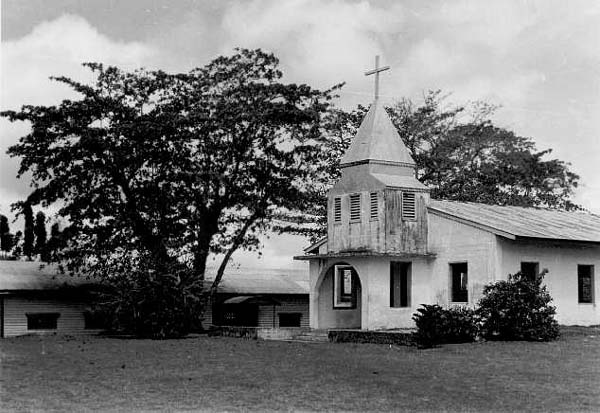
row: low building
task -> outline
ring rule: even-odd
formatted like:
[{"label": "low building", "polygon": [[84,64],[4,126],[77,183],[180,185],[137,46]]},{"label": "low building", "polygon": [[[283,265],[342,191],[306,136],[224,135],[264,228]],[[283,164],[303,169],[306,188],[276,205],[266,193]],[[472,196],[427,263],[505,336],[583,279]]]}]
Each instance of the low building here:
[{"label": "low building", "polygon": [[41,267],[41,263],[37,262],[13,261],[0,261],[0,337],[9,337],[30,334],[40,334],[57,333],[74,335],[95,332],[99,331],[89,312],[91,298],[89,292],[99,284],[83,277],[75,277],[57,274],[55,267],[49,266]]},{"label": "low building", "polygon": [[269,328],[290,327],[309,327],[309,306],[308,283],[305,272],[301,270],[290,270],[235,268],[227,271],[219,285],[216,300],[207,306],[204,316],[204,326],[209,328],[213,326],[235,326]]}]

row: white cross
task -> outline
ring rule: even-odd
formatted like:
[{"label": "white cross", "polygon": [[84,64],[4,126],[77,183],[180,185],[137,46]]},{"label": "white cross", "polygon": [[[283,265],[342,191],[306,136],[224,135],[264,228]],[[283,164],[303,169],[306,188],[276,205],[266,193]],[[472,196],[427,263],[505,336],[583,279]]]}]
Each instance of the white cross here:
[{"label": "white cross", "polygon": [[379,56],[378,54],[375,58],[375,69],[365,72],[366,76],[370,75],[375,74],[375,100],[377,100],[379,96],[379,73],[386,70],[390,69],[390,67],[389,66],[379,67]]}]

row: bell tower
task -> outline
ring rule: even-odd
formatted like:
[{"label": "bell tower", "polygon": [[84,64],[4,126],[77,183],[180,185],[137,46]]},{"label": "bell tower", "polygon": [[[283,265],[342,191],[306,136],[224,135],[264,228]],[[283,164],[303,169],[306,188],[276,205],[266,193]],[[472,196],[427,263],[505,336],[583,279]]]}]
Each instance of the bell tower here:
[{"label": "bell tower", "polygon": [[412,254],[421,254],[427,251],[427,205],[429,201],[429,190],[415,178],[415,163],[386,112],[379,98],[379,74],[390,67],[379,67],[379,56],[376,56],[376,68],[364,74],[375,75],[375,98],[363,120],[356,135],[341,162],[341,177],[328,194],[328,249],[330,253],[355,252]]}]

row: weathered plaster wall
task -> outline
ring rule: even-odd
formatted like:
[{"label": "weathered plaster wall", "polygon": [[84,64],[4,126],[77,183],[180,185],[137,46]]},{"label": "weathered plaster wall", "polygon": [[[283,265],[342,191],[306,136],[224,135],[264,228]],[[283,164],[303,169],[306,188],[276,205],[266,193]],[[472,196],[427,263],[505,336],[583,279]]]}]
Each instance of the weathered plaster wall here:
[{"label": "weathered plaster wall", "polygon": [[436,258],[432,263],[431,285],[429,302],[445,306],[452,304],[450,292],[451,280],[450,263],[468,262],[468,305],[473,306],[481,298],[483,287],[494,279],[497,267],[496,244],[496,236],[488,232],[430,213],[429,218],[429,251],[436,254]]},{"label": "weathered plaster wall", "polygon": [[[520,271],[520,262],[539,262],[540,271],[545,268],[549,269],[544,280],[550,294],[553,298],[553,304],[557,310],[556,320],[561,324],[572,325],[591,325],[600,324],[600,310],[597,305],[600,297],[600,283],[598,279],[600,272],[600,246],[590,247],[585,248],[572,246],[552,246],[547,244],[531,243],[523,244],[498,237],[498,243],[500,247],[499,260],[501,264],[496,275],[496,279],[506,279],[508,275]],[[594,303],[578,303],[578,290],[577,267],[579,265],[594,265]]]}]

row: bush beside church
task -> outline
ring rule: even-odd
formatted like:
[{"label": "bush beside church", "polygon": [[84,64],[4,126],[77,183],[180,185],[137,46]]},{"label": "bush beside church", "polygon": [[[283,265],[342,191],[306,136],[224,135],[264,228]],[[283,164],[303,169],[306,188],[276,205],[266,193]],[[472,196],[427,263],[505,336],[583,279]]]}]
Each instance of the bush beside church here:
[{"label": "bush beside church", "polygon": [[479,339],[496,340],[550,341],[559,337],[558,323],[554,318],[556,308],[550,305],[552,299],[546,288],[542,283],[545,272],[531,278],[520,272],[509,276],[507,280],[500,281],[487,285],[484,289],[482,298],[475,309],[463,307],[452,307],[445,309],[438,305],[422,305],[413,316],[417,329],[413,336],[415,343],[421,347],[432,347],[440,344],[473,342]]}]

